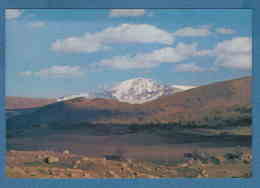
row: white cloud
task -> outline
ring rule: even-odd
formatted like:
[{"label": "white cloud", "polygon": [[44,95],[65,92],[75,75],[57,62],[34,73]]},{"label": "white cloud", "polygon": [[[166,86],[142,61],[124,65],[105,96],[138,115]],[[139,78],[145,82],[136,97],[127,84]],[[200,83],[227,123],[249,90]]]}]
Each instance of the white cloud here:
[{"label": "white cloud", "polygon": [[80,66],[68,66],[64,65],[66,66],[53,66],[48,68],[42,69],[36,72],[27,71],[19,73],[21,74],[19,75],[26,76],[32,76],[49,77],[78,77],[83,75],[84,73],[80,70]]},{"label": "white cloud", "polygon": [[34,21],[36,22],[32,22],[28,24],[30,27],[35,28],[41,28],[46,26],[46,23],[42,21]]},{"label": "white cloud", "polygon": [[232,34],[236,33],[235,30],[233,30],[229,28],[217,28],[216,31],[217,33],[224,34]]},{"label": "white cloud", "polygon": [[175,67],[175,71],[178,72],[201,72],[205,71],[205,69],[199,66],[194,63],[189,63],[191,64],[179,64]]},{"label": "white cloud", "polygon": [[168,47],[159,49],[152,52],[151,53],[137,54],[134,56],[116,56],[110,59],[105,59],[98,62],[98,65],[103,66],[105,66],[117,69],[141,69],[157,67],[158,66],[162,63],[177,63],[187,59],[193,56],[195,56],[199,55],[199,51],[197,49],[197,45],[196,43],[190,44],[178,43],[176,47],[174,48]]},{"label": "white cloud", "polygon": [[186,27],[179,29],[175,32],[174,31],[174,36],[189,37],[200,37],[207,36],[211,34],[210,27],[208,26],[201,26],[197,28],[190,27]]},{"label": "white cloud", "polygon": [[10,19],[9,20],[18,18],[19,17],[22,15],[23,11],[19,9],[6,9],[5,12],[6,19]]},{"label": "white cloud", "polygon": [[97,52],[95,51],[110,49],[106,44],[121,43],[158,43],[170,45],[174,43],[174,38],[172,34],[157,27],[152,25],[144,24],[122,24],[116,27],[110,27],[100,32],[92,33],[87,33],[80,37],[71,37],[61,40],[57,40],[52,44],[51,49],[55,51],[69,52],[80,53],[84,52],[86,53]]},{"label": "white cloud", "polygon": [[143,9],[112,9],[110,12],[109,16],[112,17],[135,17],[142,16],[146,14],[146,11]]},{"label": "white cloud", "polygon": [[221,42],[217,44],[215,48],[212,50],[211,55],[216,56],[216,59],[215,64],[219,66],[230,68],[245,70],[250,70],[252,66],[252,42],[251,38],[247,37],[237,37],[230,40],[226,40]]}]

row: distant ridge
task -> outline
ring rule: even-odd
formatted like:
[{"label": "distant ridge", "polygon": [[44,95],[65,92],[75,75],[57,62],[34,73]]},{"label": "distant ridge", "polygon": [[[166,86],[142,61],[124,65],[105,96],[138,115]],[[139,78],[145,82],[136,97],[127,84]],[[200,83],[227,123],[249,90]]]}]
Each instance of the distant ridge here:
[{"label": "distant ridge", "polygon": [[7,96],[6,99],[6,109],[10,109],[8,110],[15,109],[25,109],[39,107],[56,102],[56,100],[55,99],[37,98],[21,97],[11,96]]}]

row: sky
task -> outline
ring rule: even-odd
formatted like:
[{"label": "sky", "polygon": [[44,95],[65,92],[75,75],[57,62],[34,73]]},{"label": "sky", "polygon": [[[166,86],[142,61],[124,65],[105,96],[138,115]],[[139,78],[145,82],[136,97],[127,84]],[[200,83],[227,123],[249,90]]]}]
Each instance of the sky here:
[{"label": "sky", "polygon": [[251,57],[252,46],[251,21],[251,10],[242,9],[225,10],[159,9],[70,9],[58,9],[54,10],[46,9],[7,9],[6,17],[6,96],[38,97],[51,98],[97,90],[104,87],[108,88],[119,82],[138,77],[154,79],[161,83],[179,85],[203,85],[218,81],[227,80],[251,75],[252,64]]}]

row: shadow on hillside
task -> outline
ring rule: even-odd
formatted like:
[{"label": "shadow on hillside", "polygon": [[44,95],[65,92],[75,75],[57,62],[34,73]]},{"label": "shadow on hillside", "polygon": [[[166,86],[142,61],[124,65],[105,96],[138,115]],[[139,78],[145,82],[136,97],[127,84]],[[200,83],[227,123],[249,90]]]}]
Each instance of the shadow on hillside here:
[{"label": "shadow on hillside", "polygon": [[251,145],[252,140],[252,136],[248,135],[234,135],[230,134],[220,135],[209,135],[211,136],[203,135],[198,133],[194,134],[190,133],[174,132],[175,133],[168,134],[165,138],[165,142],[169,144],[187,144],[191,143],[194,144],[198,144],[202,146],[224,147],[243,146],[250,147]]}]

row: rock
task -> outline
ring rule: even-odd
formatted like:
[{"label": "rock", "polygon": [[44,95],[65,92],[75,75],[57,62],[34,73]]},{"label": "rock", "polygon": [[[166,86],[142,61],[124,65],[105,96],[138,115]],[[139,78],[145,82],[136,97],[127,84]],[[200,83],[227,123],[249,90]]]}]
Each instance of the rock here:
[{"label": "rock", "polygon": [[43,159],[48,157],[48,155],[43,154],[39,154],[38,156],[37,154],[37,159]]},{"label": "rock", "polygon": [[131,159],[127,159],[126,162],[128,163],[132,163],[134,161]]},{"label": "rock", "polygon": [[52,169],[48,169],[48,174],[50,175],[54,175],[54,171],[53,173]]},{"label": "rock", "polygon": [[82,157],[81,160],[84,161],[88,161],[90,159],[87,157]]},{"label": "rock", "polygon": [[[189,164],[187,163],[183,163],[179,165],[179,167],[184,168],[189,166]],[[157,169],[156,168],[156,170],[157,170]]]},{"label": "rock", "polygon": [[37,155],[37,159],[42,159],[45,158],[41,155]]},{"label": "rock", "polygon": [[121,164],[123,168],[127,168],[128,166],[128,164],[126,163],[121,163]]},{"label": "rock", "polygon": [[243,153],[234,152],[232,153],[226,153],[224,156],[225,159],[228,160],[241,160],[241,159],[243,155]]},{"label": "rock", "polygon": [[207,174],[206,170],[204,169],[202,169],[201,172],[202,176],[203,175]]},{"label": "rock", "polygon": [[184,153],[184,158],[187,162],[187,160],[192,160],[201,161],[203,163],[208,163],[211,157],[207,152],[203,152],[195,151],[191,153]]},{"label": "rock", "polygon": [[119,178],[121,177],[114,172],[115,171],[110,170],[109,169],[109,174],[114,178]]},{"label": "rock", "polygon": [[193,152],[193,159],[195,160],[199,160],[203,163],[208,163],[208,161],[209,161],[211,157],[208,153],[204,152]]},{"label": "rock", "polygon": [[80,169],[69,169],[68,171],[68,175],[73,178],[79,178],[83,176],[84,176],[85,173],[83,173],[85,172]]},{"label": "rock", "polygon": [[195,178],[202,178],[204,177],[200,174],[197,174],[199,175]]},{"label": "rock", "polygon": [[70,151],[69,150],[65,150],[64,149],[63,154],[68,154],[66,155],[70,154]]},{"label": "rock", "polygon": [[57,162],[59,162],[59,158],[58,157],[50,156],[46,158],[45,157],[45,162],[49,164]]},{"label": "rock", "polygon": [[199,172],[200,171],[198,176],[201,178],[202,177],[208,177],[208,174],[206,170],[202,168],[199,168]]},{"label": "rock", "polygon": [[91,175],[85,172],[83,175],[83,177],[87,178],[91,178]]},{"label": "rock", "polygon": [[242,161],[247,164],[251,162],[252,158],[252,155],[249,153],[244,153],[241,158]]},{"label": "rock", "polygon": [[75,161],[75,162],[73,166],[74,169],[80,167],[78,166],[82,163],[80,162],[82,161],[79,160]]}]

